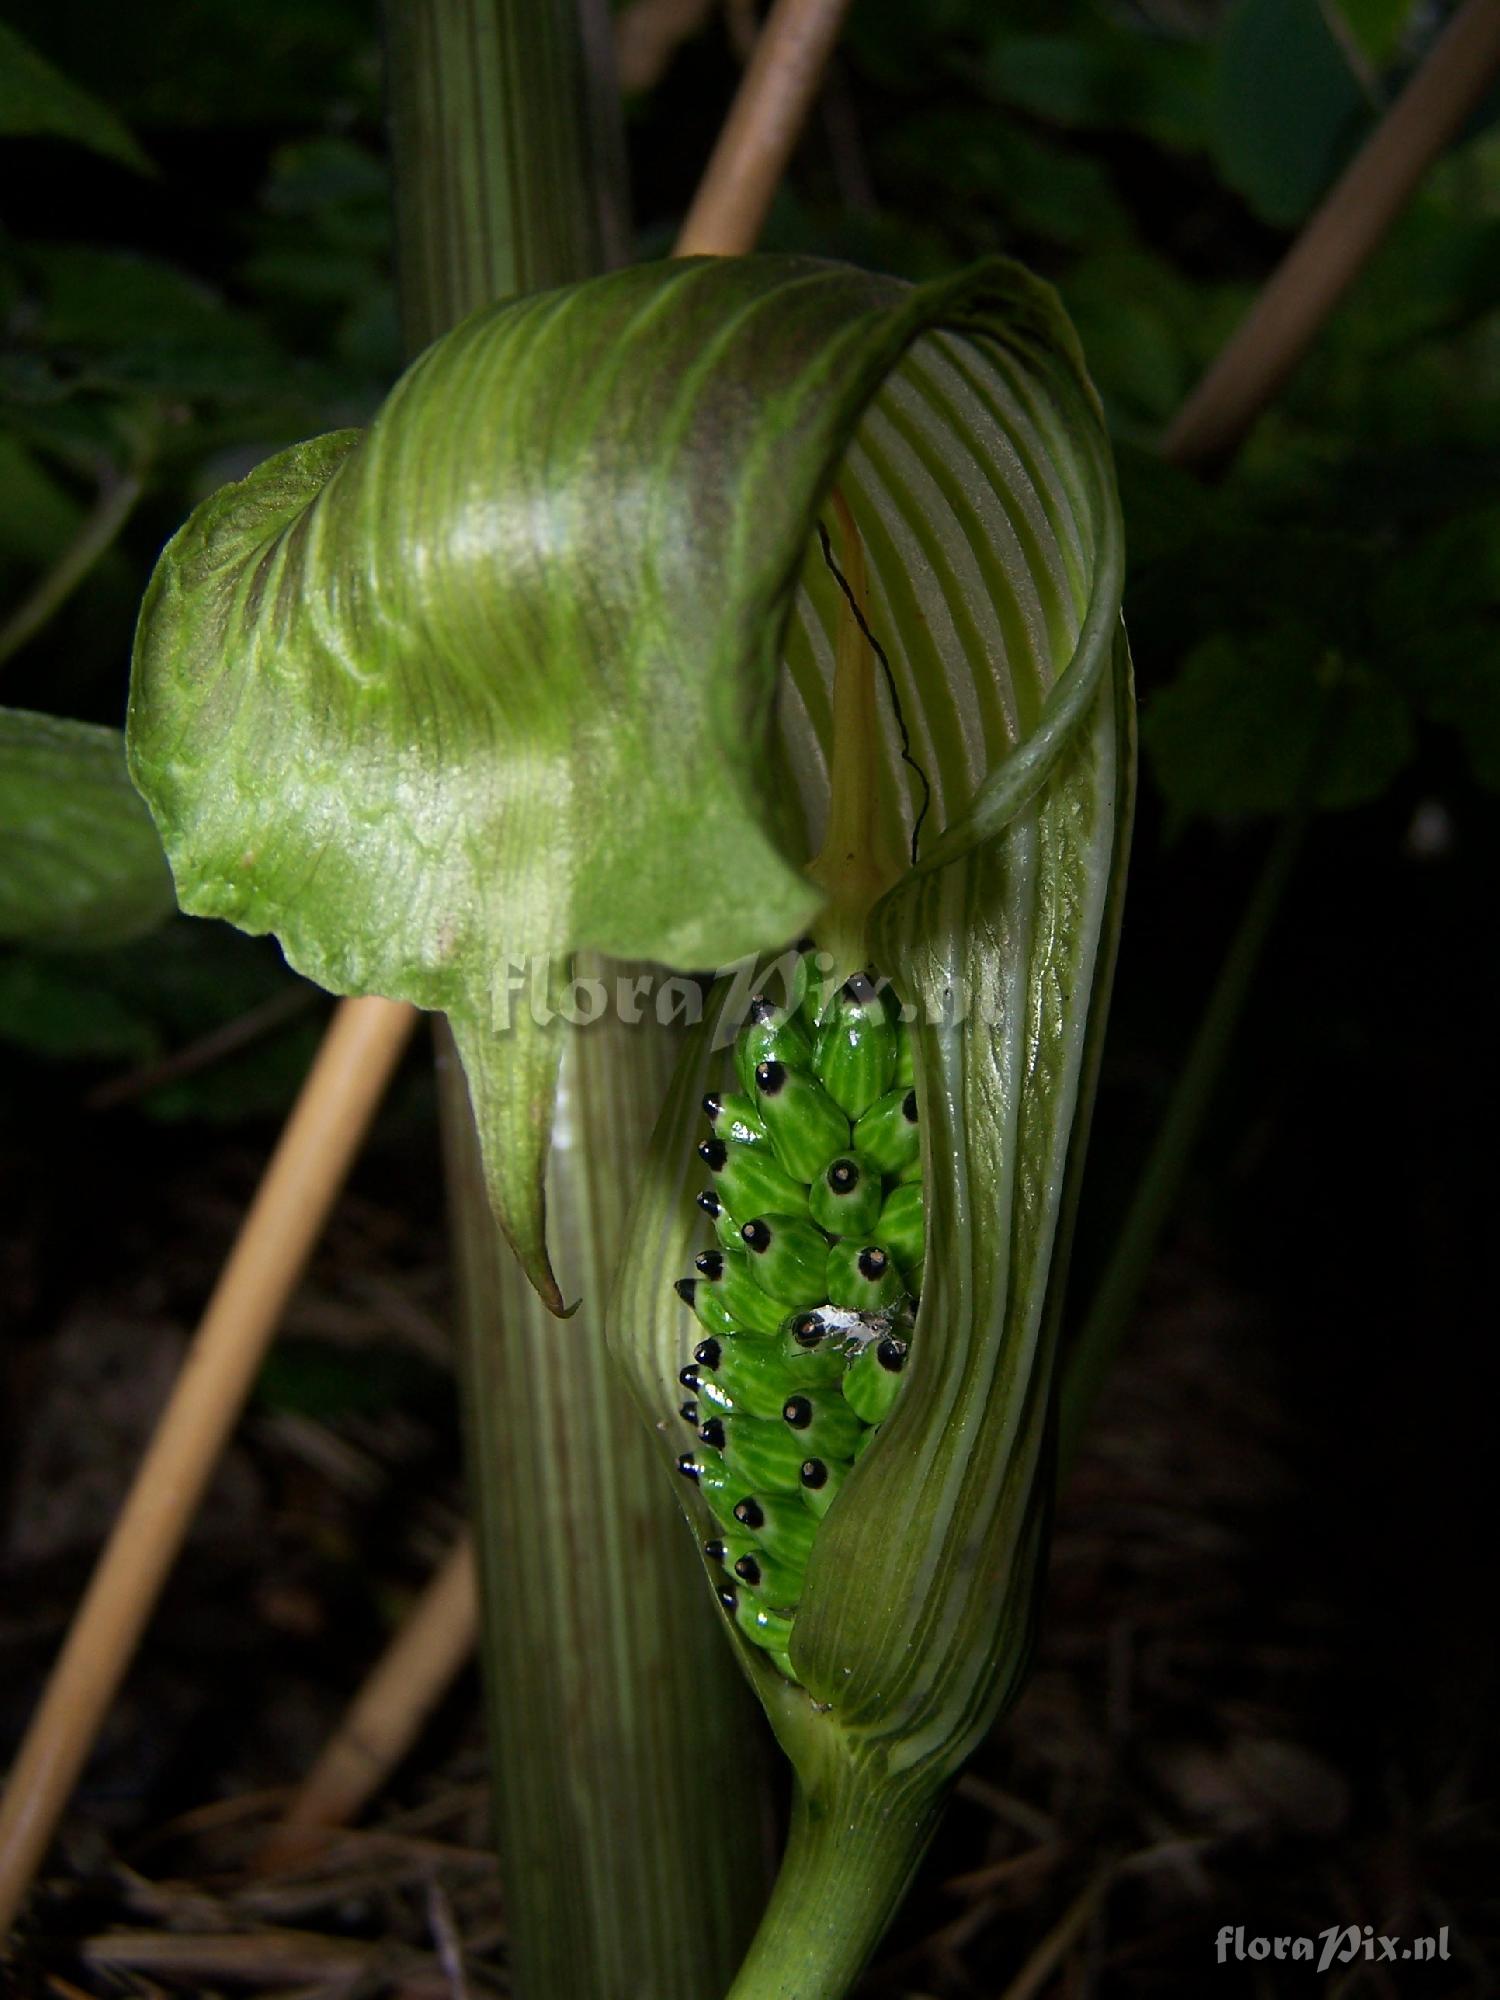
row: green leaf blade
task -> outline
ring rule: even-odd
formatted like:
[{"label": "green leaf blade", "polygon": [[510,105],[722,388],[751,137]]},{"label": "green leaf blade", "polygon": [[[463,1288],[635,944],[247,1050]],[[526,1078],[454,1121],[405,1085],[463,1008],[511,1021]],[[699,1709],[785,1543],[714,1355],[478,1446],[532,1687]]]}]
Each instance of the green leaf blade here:
[{"label": "green leaf blade", "polygon": [[[157,815],[185,908],[277,934],[292,964],[336,992],[375,991],[449,1013],[468,1052],[528,1067],[524,1087],[498,1076],[480,1093],[497,1106],[539,1102],[531,1057],[495,1029],[499,970],[588,948],[687,967],[730,963],[805,929],[820,900],[801,872],[806,814],[782,784],[770,738],[782,645],[823,495],[856,429],[915,343],[949,329],[945,395],[962,394],[975,424],[995,423],[952,355],[991,340],[986,392],[1006,397],[1061,344],[1076,401],[1079,366],[1049,292],[1001,261],[922,291],[810,259],[750,258],[643,267],[476,315],[420,358],[365,435],[341,434],[282,455],[200,509],[166,553],[140,620],[131,709],[132,770]],[[1061,560],[1057,590],[1022,604],[1007,646],[1035,656],[1009,716],[995,699],[943,725],[952,739],[978,727],[978,761],[964,750],[966,805],[986,765],[1046,696],[1046,658],[1078,611],[1077,556]],[[1016,496],[1009,542],[1077,543],[1077,498],[1051,473],[1045,393],[1012,426],[1033,467],[1012,483],[981,458],[968,475]],[[540,1283],[540,1188],[534,1139],[491,1131],[491,1183]],[[906,429],[946,435],[956,419],[916,371]]]},{"label": "green leaf blade", "polygon": [[0,710],[0,827],[5,857],[0,869],[0,938],[56,949],[105,947],[141,936],[165,921],[173,909],[171,884],[156,831],[127,775],[123,739],[115,730],[20,710]]},{"label": "green leaf blade", "polygon": [[69,140],[145,175],[155,175],[156,169],[127,128],[109,108],[62,73],[10,27],[0,21],[0,134],[37,135]]}]

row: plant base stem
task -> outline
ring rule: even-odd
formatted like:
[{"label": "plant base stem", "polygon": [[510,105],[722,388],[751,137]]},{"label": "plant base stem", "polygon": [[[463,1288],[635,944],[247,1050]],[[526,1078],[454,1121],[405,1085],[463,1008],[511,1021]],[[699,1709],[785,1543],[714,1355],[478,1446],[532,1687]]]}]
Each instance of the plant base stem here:
[{"label": "plant base stem", "polygon": [[548,1189],[549,1234],[567,1295],[582,1300],[576,1317],[560,1324],[539,1301],[493,1224],[461,1069],[448,1051],[439,1072],[465,1351],[465,1396],[501,1865],[507,1895],[514,1990],[537,2000],[703,2000],[722,1989],[755,1919],[768,1859],[757,1821],[764,1744],[751,1702],[717,1622],[675,1495],[604,1344],[601,1315],[629,1201],[629,1162],[640,1158],[676,1049],[659,1028],[607,1020],[568,1033]]},{"label": "plant base stem", "polygon": [[797,1786],[786,1849],[773,1895],[727,2000],[844,2000],[880,1941],[913,1876],[937,1824],[941,1801],[926,1787],[919,1791],[857,1766],[847,1766],[824,1787]]}]

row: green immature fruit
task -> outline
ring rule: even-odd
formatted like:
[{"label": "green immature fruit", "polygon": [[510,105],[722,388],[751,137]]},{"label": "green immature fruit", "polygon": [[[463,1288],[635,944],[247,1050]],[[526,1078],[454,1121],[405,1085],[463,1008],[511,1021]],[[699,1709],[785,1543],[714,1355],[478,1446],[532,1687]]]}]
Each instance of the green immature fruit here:
[{"label": "green immature fruit", "polygon": [[755,1548],[754,1542],[746,1535],[723,1528],[703,1542],[703,1552],[708,1561],[721,1569],[730,1570],[738,1559]]},{"label": "green immature fruit", "polygon": [[849,1368],[844,1381],[844,1395],[849,1405],[866,1425],[878,1425],[889,1413],[895,1402],[907,1357],[907,1342],[889,1335],[868,1344]]},{"label": "green immature fruit", "polygon": [[733,1417],[711,1420],[699,1433],[701,1439],[722,1451],[728,1469],[753,1489],[764,1489],[773,1493],[796,1493],[800,1487],[800,1467],[806,1451],[797,1434],[780,1418],[759,1419],[735,1413]]},{"label": "green immature fruit", "polygon": [[676,1463],[678,1472],[693,1482],[716,1518],[726,1522],[732,1522],[734,1501],[743,1491],[742,1482],[730,1472],[719,1450],[701,1445],[679,1455]]},{"label": "green immature fruit", "polygon": [[700,1279],[679,1279],[675,1286],[678,1295],[689,1308],[710,1336],[726,1337],[738,1329],[738,1323],[723,1300],[719,1289],[711,1287]]},{"label": "green immature fruit", "polygon": [[[845,982],[816,1019],[807,978],[793,976],[794,1007],[755,1002],[732,1056],[754,1093],[710,1092],[701,1100],[714,1134],[699,1150],[715,1181],[696,1201],[714,1228],[719,1247],[698,1254],[695,1278],[678,1282],[679,1292],[707,1330],[678,1379],[687,1394],[679,1413],[697,1432],[697,1445],[678,1460],[720,1526],[707,1548],[720,1567],[719,1599],[739,1631],[793,1680],[787,1647],[819,1525],[900,1392],[915,1298],[908,1272],[879,1226],[888,1211],[896,1237],[915,1265],[922,1246],[921,1187],[899,1182],[917,1156],[910,1093],[896,1088],[908,1038],[895,1009],[864,974]],[[877,1150],[866,1153],[851,1142],[851,1116],[871,1125]]]},{"label": "green immature fruit", "polygon": [[750,1589],[765,1606],[791,1613],[800,1597],[804,1580],[803,1565],[778,1562],[761,1547],[751,1547],[740,1554],[730,1566],[739,1583]]},{"label": "green immature fruit", "polygon": [[908,1273],[922,1262],[925,1238],[922,1192],[919,1184],[897,1185],[887,1198],[871,1236],[892,1253],[904,1272]]},{"label": "green immature fruit", "polygon": [[760,1116],[770,1133],[775,1151],[786,1170],[805,1185],[834,1154],[850,1144],[850,1122],[815,1076],[777,1059],[759,1062],[754,1069],[755,1102]]},{"label": "green immature fruit", "polygon": [[715,1236],[722,1247],[734,1249],[743,1247],[739,1234],[739,1226],[716,1192],[710,1189],[702,1191],[696,1198],[697,1204],[709,1218],[714,1228]]},{"label": "green immature fruit", "polygon": [[898,1033],[886,1007],[870,980],[857,974],[840,989],[818,1029],[814,1046],[814,1064],[829,1094],[850,1119],[857,1119],[894,1085],[898,1056]]},{"label": "green immature fruit", "polygon": [[906,1289],[896,1261],[884,1247],[878,1244],[862,1244],[850,1239],[834,1245],[828,1253],[826,1275],[826,1296],[832,1304],[845,1310],[864,1315],[878,1315],[899,1304]]},{"label": "green immature fruit", "polygon": [[[696,1428],[707,1417],[715,1414],[722,1415],[736,1409],[735,1401],[706,1362],[701,1365],[696,1361],[679,1371],[679,1383],[690,1395],[679,1407],[684,1418]],[[713,1342],[710,1351],[717,1351],[719,1343]],[[710,1343],[700,1343],[700,1348],[710,1349]]]},{"label": "green immature fruit", "polygon": [[819,1519],[829,1510],[850,1468],[841,1462],[809,1457],[801,1467],[802,1500]]},{"label": "green immature fruit", "polygon": [[903,1090],[898,1086],[873,1104],[857,1122],[854,1135],[856,1147],[875,1163],[884,1174],[898,1174],[916,1161],[919,1155],[918,1112],[914,1087]]},{"label": "green immature fruit", "polygon": [[718,1593],[721,1603],[748,1639],[772,1652],[773,1657],[783,1656],[791,1636],[791,1616],[762,1606],[755,1595],[741,1587],[725,1584],[719,1586]]},{"label": "green immature fruit", "polygon": [[703,1109],[715,1136],[736,1144],[758,1146],[770,1146],[769,1133],[756,1112],[752,1099],[743,1092],[707,1093],[703,1099]]},{"label": "green immature fruit", "polygon": [[882,1209],[883,1180],[878,1167],[855,1152],[845,1152],[836,1157],[814,1178],[809,1191],[809,1207],[813,1221],[831,1236],[866,1235],[871,1232]]},{"label": "green immature fruit", "polygon": [[780,1351],[804,1386],[827,1386],[841,1382],[847,1363],[844,1341],[831,1331],[828,1322],[818,1313],[798,1313],[790,1316],[784,1324],[780,1338]]},{"label": "green immature fruit", "polygon": [[770,1297],[751,1272],[749,1253],[742,1246],[738,1249],[714,1249],[700,1253],[694,1261],[701,1285],[721,1302],[738,1326],[754,1334],[775,1335],[779,1330],[787,1308]]},{"label": "green immature fruit", "polygon": [[815,1391],[828,1386],[828,1374],[821,1355],[802,1354],[793,1359],[786,1357],[779,1340],[766,1341],[746,1336],[719,1343],[719,1357],[711,1370],[699,1368],[698,1395],[720,1413],[729,1410],[769,1420],[781,1415],[789,1392],[788,1382],[796,1384],[798,1389]]},{"label": "green immature fruit", "polygon": [[807,1207],[807,1187],[792,1177],[771,1153],[756,1147],[729,1144],[717,1137],[701,1143],[697,1152],[713,1176],[715,1192],[738,1226],[740,1222],[765,1213],[798,1213]]},{"label": "green immature fruit", "polygon": [[798,1392],[787,1398],[781,1413],[784,1422],[793,1433],[800,1452],[814,1457],[851,1459],[864,1428],[861,1420],[841,1392]]},{"label": "green immature fruit", "polygon": [[736,1528],[751,1535],[755,1543],[777,1561],[800,1568],[805,1567],[816,1531],[817,1519],[799,1497],[770,1494],[749,1494],[735,1502],[732,1512]]},{"label": "green immature fruit", "polygon": [[804,1071],[811,1066],[812,1040],[808,1025],[800,1013],[792,1013],[762,997],[751,1002],[749,1018],[735,1045],[734,1057],[736,1069],[744,1091],[753,1103],[755,1099],[754,1075],[757,1068],[762,1062],[778,1062]]},{"label": "green immature fruit", "polygon": [[915,1084],[914,1058],[911,1037],[903,1032],[898,1039],[898,1055],[894,1082],[896,1087],[909,1088]]},{"label": "green immature fruit", "polygon": [[816,1225],[793,1216],[769,1215],[744,1222],[739,1233],[748,1256],[748,1270],[755,1283],[787,1308],[803,1304],[817,1291],[828,1255],[828,1238]]},{"label": "green immature fruit", "polygon": [[785,1616],[787,1606],[794,1605],[801,1592],[805,1574],[802,1561],[785,1561],[769,1553],[762,1543],[744,1531],[724,1528],[703,1543],[703,1555],[722,1575],[721,1592],[725,1584],[739,1596],[748,1590],[756,1601],[754,1608]]}]

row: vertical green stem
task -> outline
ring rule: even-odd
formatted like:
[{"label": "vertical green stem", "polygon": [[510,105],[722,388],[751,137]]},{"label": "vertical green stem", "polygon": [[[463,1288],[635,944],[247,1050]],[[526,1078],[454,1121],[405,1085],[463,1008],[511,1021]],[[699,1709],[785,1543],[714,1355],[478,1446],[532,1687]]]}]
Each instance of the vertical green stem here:
[{"label": "vertical green stem", "polygon": [[[706,2000],[725,1988],[753,1925],[768,1874],[764,1732],[719,1628],[679,1508],[604,1347],[602,1315],[629,1192],[663,1091],[672,1053],[660,1030],[610,1019],[566,1034],[559,1117],[548,1194],[554,1258],[577,1315],[557,1322],[522,1279],[490,1216],[462,1074],[448,1049],[441,1094],[465,1349],[466,1423],[478,1547],[497,1822],[516,1992],[531,2000]],[[570,281],[617,260],[622,151],[603,0],[391,0],[386,21],[403,329],[414,352],[476,307],[512,292]]]},{"label": "vertical green stem", "polygon": [[850,1761],[829,1772],[825,1782],[797,1787],[784,1857],[770,1904],[726,2000],[845,2000],[901,1903],[937,1823],[940,1802],[931,1790]]},{"label": "vertical green stem", "polygon": [[564,1294],[583,1303],[566,1323],[542,1308],[491,1220],[461,1074],[452,1057],[443,1066],[445,1125],[467,1348],[468,1415],[497,1789],[497,1823],[518,1993],[535,2000],[709,2000],[727,1985],[764,1895],[769,1830],[756,1819],[764,1781],[764,1732],[728,1648],[665,1473],[603,1347],[602,1309],[633,1179],[665,1087],[673,1047],[657,1030],[607,1021],[568,1032],[548,1189],[549,1233]]},{"label": "vertical green stem", "polygon": [[623,253],[623,145],[603,0],[388,0],[386,40],[400,304],[407,349],[413,354],[478,307],[512,294],[572,282],[619,261]]}]

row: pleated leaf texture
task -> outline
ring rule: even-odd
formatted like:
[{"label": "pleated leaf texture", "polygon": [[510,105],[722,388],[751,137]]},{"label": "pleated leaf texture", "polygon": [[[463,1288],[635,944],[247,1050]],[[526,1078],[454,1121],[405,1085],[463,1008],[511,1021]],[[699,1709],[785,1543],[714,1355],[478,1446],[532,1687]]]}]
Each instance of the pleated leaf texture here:
[{"label": "pleated leaf texture", "polygon": [[[1122,543],[1108,444],[1073,336],[1050,290],[1002,259],[924,288],[805,258],[757,257],[652,264],[482,311],[433,345],[401,379],[368,431],[339,433],[284,452],[202,504],[162,555],[139,621],[128,728],[131,770],[156,819],[184,909],[278,936],[292,965],[337,993],[384,993],[449,1015],[470,1082],[496,1212],[543,1296],[562,1306],[546,1255],[542,1184],[560,1041],[534,1019],[517,967],[563,973],[575,949],[709,970],[782,945],[815,922],[821,898],[804,871],[826,820],[838,583],[818,544],[835,489],[866,551],[869,611],[910,737],[909,760],[889,727],[877,776],[882,814],[909,834],[931,789],[917,864],[874,913],[872,948],[922,1018],[914,1029],[931,1202],[921,1354],[902,1402],[850,1487],[922,1477],[934,1526],[892,1579],[917,1641],[947,1615],[918,1572],[1003,1599],[1008,1566],[1035,1554],[1032,1528],[975,1541],[972,1520],[1033,1511],[1056,1310],[1048,1275],[1064,1234],[1129,807],[1129,669],[1119,625]],[[680,1366],[683,1313],[670,1287],[690,1251],[692,1122],[714,1058],[706,1025],[691,1047],[641,1184],[642,1214],[657,1233],[622,1275],[634,1384],[659,1416]],[[820,1539],[798,1628],[799,1672],[815,1690],[836,1673],[846,1714],[909,1706],[929,1668],[842,1667],[839,1601],[816,1592],[817,1575],[856,1553],[862,1512],[838,1505]],[[987,1012],[984,1033],[943,1020],[959,987]]]}]

